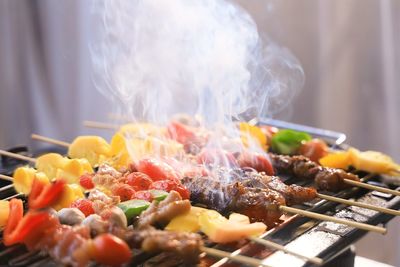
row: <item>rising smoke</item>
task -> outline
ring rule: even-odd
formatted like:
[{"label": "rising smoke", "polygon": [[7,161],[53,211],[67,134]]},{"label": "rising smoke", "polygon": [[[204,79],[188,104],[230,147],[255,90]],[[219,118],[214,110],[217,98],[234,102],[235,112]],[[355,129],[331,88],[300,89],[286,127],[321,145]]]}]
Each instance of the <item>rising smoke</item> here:
[{"label": "rising smoke", "polygon": [[285,107],[303,85],[304,79],[302,68],[290,52],[276,45],[270,40],[261,40],[256,25],[248,13],[233,3],[222,0],[175,0],[171,1],[153,0],[140,1],[128,0],[93,1],[94,12],[101,16],[100,32],[96,41],[91,44],[91,51],[96,74],[95,78],[98,89],[117,103],[118,111],[128,116],[134,121],[146,121],[159,124],[166,124],[175,113],[198,115],[204,119],[205,126],[213,128],[217,125],[229,125],[233,119],[246,119],[268,116]]}]

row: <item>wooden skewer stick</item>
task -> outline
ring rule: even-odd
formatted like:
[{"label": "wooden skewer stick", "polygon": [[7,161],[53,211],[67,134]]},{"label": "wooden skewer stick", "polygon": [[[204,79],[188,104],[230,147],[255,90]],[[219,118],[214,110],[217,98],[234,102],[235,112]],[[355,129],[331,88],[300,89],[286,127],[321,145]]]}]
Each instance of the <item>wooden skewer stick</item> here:
[{"label": "wooden skewer stick", "polygon": [[0,155],[2,155],[14,158],[21,160],[30,162],[35,163],[36,161],[36,159],[29,157],[7,151],[3,150],[0,149]]},{"label": "wooden skewer stick", "polygon": [[201,247],[200,250],[211,256],[219,258],[227,258],[233,261],[250,266],[254,266],[255,267],[260,266],[269,267],[269,266],[262,263],[262,261],[257,259],[241,255],[236,255],[229,252],[224,251],[212,248],[205,247]]},{"label": "wooden skewer stick", "polygon": [[387,230],[386,228],[371,225],[363,223],[347,220],[335,217],[317,213],[304,210],[286,206],[279,206],[279,209],[284,212],[295,214],[298,214],[307,217],[319,220],[328,221],[345,225],[357,228],[368,231],[376,232],[382,234],[386,234]]},{"label": "wooden skewer stick", "polygon": [[324,199],[329,201],[336,202],[351,206],[355,206],[372,210],[397,216],[400,216],[400,211],[372,205],[365,203],[358,202],[350,200],[340,198],[327,195],[323,194],[317,193],[317,197]]},{"label": "wooden skewer stick", "polygon": [[51,138],[36,134],[32,134],[31,137],[32,139],[37,140],[43,141],[49,143],[61,146],[68,148],[70,144],[66,142]]},{"label": "wooden skewer stick", "polygon": [[295,256],[304,260],[307,261],[311,262],[318,265],[322,265],[323,264],[323,260],[321,258],[315,257],[308,257],[304,255],[298,253],[288,249],[284,246],[279,244],[265,239],[252,237],[251,236],[250,240],[256,243],[261,244],[265,246],[270,247],[274,249],[279,250],[291,255]]},{"label": "wooden skewer stick", "polygon": [[13,182],[13,178],[9,176],[1,174],[0,175],[0,179]]},{"label": "wooden skewer stick", "polygon": [[87,120],[83,122],[83,125],[86,127],[93,128],[104,129],[117,130],[121,127],[120,126],[108,123],[97,122],[95,121],[89,121]]},{"label": "wooden skewer stick", "polygon": [[390,169],[390,171],[396,173],[398,175],[400,175],[400,169]]},{"label": "wooden skewer stick", "polygon": [[366,183],[356,181],[348,179],[344,179],[343,181],[347,184],[348,184],[359,187],[365,188],[370,190],[374,190],[380,192],[391,194],[398,196],[400,196],[400,191],[390,189],[378,186],[376,186]]}]

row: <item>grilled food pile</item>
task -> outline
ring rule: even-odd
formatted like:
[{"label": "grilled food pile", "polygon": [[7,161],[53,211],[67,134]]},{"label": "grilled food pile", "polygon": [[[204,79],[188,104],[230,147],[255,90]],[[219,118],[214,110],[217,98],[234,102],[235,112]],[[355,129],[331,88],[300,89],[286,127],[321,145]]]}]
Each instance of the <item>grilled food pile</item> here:
[{"label": "grilled food pile", "polygon": [[[377,152],[361,152],[355,149],[339,152],[331,152],[323,140],[313,139],[308,134],[265,126],[259,127],[243,123],[238,124],[238,138],[225,137],[218,147],[210,147],[209,142],[213,137],[213,133],[189,121],[172,121],[166,128],[148,124],[130,124],[122,126],[109,143],[99,136],[79,136],[69,145],[68,157],[53,153],[43,155],[35,159],[35,167],[25,166],[16,169],[13,176],[13,184],[16,191],[27,197],[28,211],[24,212],[23,203],[19,198],[0,202],[0,225],[4,227],[3,238],[5,245],[24,244],[29,250],[45,252],[60,263],[73,266],[85,266],[93,261],[101,264],[117,266],[129,262],[132,256],[131,249],[135,248],[151,253],[166,252],[174,254],[183,262],[190,264],[198,262],[205,241],[220,243],[234,242],[260,235],[270,228],[279,224],[282,213],[281,206],[291,206],[317,199],[317,188],[334,192],[350,187],[344,180],[360,181],[358,176],[347,171],[350,167],[365,171],[394,175],[398,173],[400,167],[389,158]],[[278,175],[290,175],[299,179],[315,180],[316,188],[285,184]]]}]

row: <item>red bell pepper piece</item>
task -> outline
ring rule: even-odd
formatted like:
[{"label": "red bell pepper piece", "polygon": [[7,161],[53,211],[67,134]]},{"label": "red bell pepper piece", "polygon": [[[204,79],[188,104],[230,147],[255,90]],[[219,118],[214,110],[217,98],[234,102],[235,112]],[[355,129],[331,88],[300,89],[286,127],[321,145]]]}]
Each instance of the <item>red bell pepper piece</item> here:
[{"label": "red bell pepper piece", "polygon": [[57,202],[60,198],[64,189],[65,181],[61,180],[57,180],[57,181],[51,184],[46,184],[36,178],[33,182],[31,192],[28,199],[29,207],[32,209],[39,209],[49,207]]},{"label": "red bell pepper piece", "polygon": [[274,175],[274,171],[273,167],[269,158],[266,154],[256,153],[257,152],[244,151],[239,155],[238,160],[239,166],[243,168],[244,167],[250,167],[254,169],[259,172],[264,172],[268,175]]},{"label": "red bell pepper piece", "polygon": [[182,144],[186,144],[195,138],[196,135],[194,129],[189,126],[188,126],[176,121],[171,121],[169,125],[167,127],[167,136],[172,139]]},{"label": "red bell pepper piece", "polygon": [[52,220],[50,214],[46,212],[29,212],[23,217],[23,204],[21,200],[17,199],[12,199],[9,204],[10,206],[10,215],[3,234],[4,244],[8,246],[18,243],[24,243],[29,246],[31,246],[36,243],[38,239],[43,235],[43,232],[49,229],[50,223],[53,224],[57,220]]}]

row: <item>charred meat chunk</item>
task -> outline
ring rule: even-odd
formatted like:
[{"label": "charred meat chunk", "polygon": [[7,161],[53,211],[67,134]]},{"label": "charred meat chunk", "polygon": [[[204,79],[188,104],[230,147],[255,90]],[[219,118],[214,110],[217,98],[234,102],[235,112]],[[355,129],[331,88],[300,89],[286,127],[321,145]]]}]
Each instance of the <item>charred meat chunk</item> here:
[{"label": "charred meat chunk", "polygon": [[279,206],[286,204],[284,197],[279,193],[269,189],[253,188],[244,186],[241,182],[229,183],[225,184],[208,177],[201,177],[193,178],[185,177],[182,181],[185,186],[191,191],[191,200],[197,203],[205,205],[210,208],[215,209],[223,214],[227,214],[231,212],[236,212],[241,213],[250,217],[252,221],[258,221],[263,222],[268,226],[273,226],[279,219],[282,214],[279,209]]},{"label": "charred meat chunk", "polygon": [[323,167],[303,156],[292,156],[278,155],[270,153],[270,157],[272,161],[273,166],[277,173],[293,175],[293,176],[304,179],[309,179],[314,180],[316,184],[319,189],[331,191],[335,192],[346,188],[351,187],[344,182],[344,179],[347,179],[357,181],[361,180],[355,174],[348,173],[343,170],[339,169],[329,168]]},{"label": "charred meat chunk", "polygon": [[267,188],[271,190],[276,191],[282,195],[285,199],[287,205],[289,206],[303,203],[312,200],[316,198],[317,192],[314,188],[308,187],[304,187],[297,185],[288,185],[281,181],[280,177],[272,176],[268,176],[263,174],[255,173],[250,173],[247,178],[241,182],[246,186],[257,188]]},{"label": "charred meat chunk", "polygon": [[189,200],[183,200],[178,192],[174,191],[170,191],[167,197],[161,202],[153,201],[149,208],[142,212],[137,222],[138,228],[143,228],[151,225],[152,226],[157,225],[162,226],[166,224],[175,217],[182,214],[186,213],[190,211],[191,205]]},{"label": "charred meat chunk", "polygon": [[200,249],[204,244],[200,235],[194,233],[172,232],[157,230],[149,226],[147,229],[137,230],[132,230],[126,233],[123,237],[130,247],[138,248],[150,253],[169,252],[173,253],[182,258],[185,263],[190,263],[194,264],[199,261]]}]

